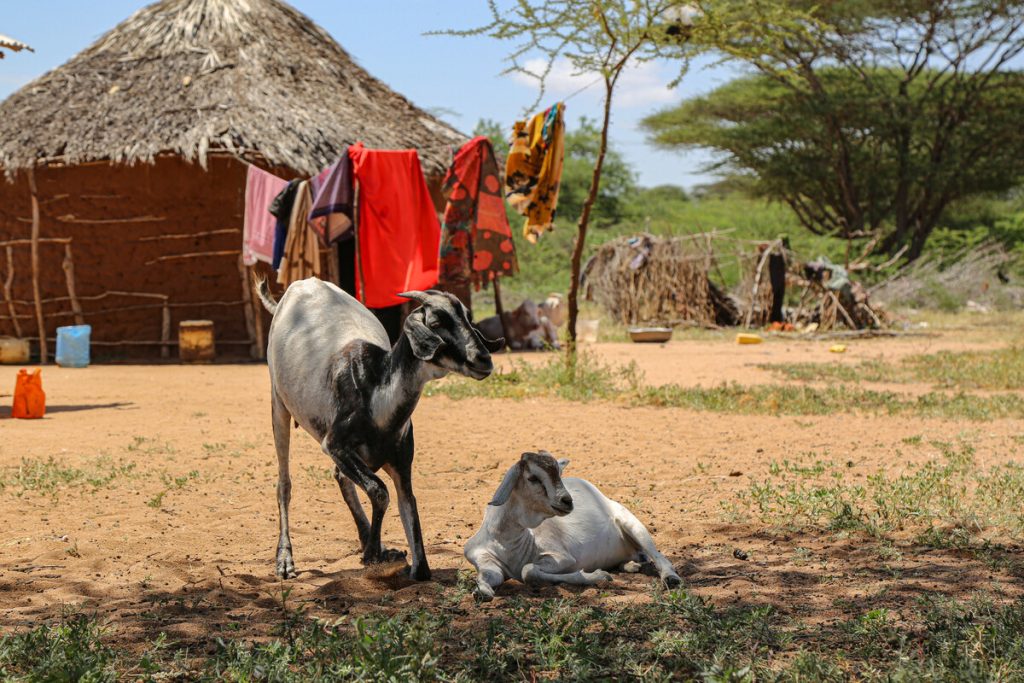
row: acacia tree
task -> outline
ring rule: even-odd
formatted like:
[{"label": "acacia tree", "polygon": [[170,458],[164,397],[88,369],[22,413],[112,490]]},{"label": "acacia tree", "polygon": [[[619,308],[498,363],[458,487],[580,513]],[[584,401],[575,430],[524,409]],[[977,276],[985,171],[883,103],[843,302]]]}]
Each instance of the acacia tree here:
[{"label": "acacia tree", "polygon": [[916,258],[950,204],[973,193],[999,191],[1016,185],[1024,168],[1024,137],[1017,122],[1024,95],[1024,78],[1009,69],[1024,49],[1024,3],[1001,0],[865,0],[814,4],[796,0],[790,5],[807,5],[808,30],[778,41],[758,45],[720,41],[717,48],[755,69],[760,77],[740,80],[645,121],[657,142],[666,146],[704,146],[721,151],[729,168],[752,175],[763,194],[787,202],[809,230],[867,241],[882,251]]},{"label": "acacia tree", "polygon": [[[499,40],[518,42],[508,57],[509,65],[504,73],[519,73],[535,79],[540,87],[536,105],[543,97],[547,78],[557,60],[565,58],[578,75],[595,77],[595,83],[603,86],[600,138],[588,192],[581,207],[571,262],[571,278],[568,301],[569,354],[575,353],[581,262],[591,215],[598,192],[608,146],[608,135],[614,92],[626,68],[632,64],[657,59],[673,59],[680,67],[680,79],[695,50],[711,48],[726,40],[733,51],[744,52],[744,43],[774,42],[801,28],[801,14],[770,0],[705,0],[697,3],[677,0],[517,0],[507,8],[499,7],[496,0],[489,0],[491,20],[487,25],[471,29],[446,31],[448,35],[473,36],[486,35]],[[545,60],[545,67],[539,74],[526,67],[526,61],[539,55]],[[688,38],[701,32],[701,39],[691,43]]]}]

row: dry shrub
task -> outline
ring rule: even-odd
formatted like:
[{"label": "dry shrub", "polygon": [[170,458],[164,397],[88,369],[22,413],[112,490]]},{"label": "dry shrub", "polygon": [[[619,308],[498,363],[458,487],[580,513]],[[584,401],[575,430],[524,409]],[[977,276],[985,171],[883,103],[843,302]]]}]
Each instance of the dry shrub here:
[{"label": "dry shrub", "polygon": [[1013,259],[999,242],[987,242],[963,249],[945,262],[937,258],[923,257],[905,267],[895,276],[872,288],[871,295],[891,306],[903,306],[928,309],[959,310],[970,300],[978,303],[1001,308],[1020,307],[1024,302],[1024,288],[1002,282],[1001,271]]}]

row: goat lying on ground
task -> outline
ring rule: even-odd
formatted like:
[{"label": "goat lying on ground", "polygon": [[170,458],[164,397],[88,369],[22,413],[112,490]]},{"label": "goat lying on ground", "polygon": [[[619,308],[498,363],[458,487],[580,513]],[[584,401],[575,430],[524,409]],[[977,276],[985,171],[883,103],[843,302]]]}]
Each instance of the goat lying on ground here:
[{"label": "goat lying on ground", "polygon": [[[271,377],[273,430],[279,465],[278,499],[280,524],[276,571],[281,578],[295,577],[287,511],[290,500],[289,445],[292,418],[318,441],[335,466],[334,475],[355,521],[365,564],[397,559],[405,555],[381,547],[381,525],[389,500],[388,488],[375,473],[382,468],[393,478],[398,497],[399,511],[412,557],[410,576],[418,581],[430,578],[411,480],[414,446],[411,416],[426,382],[454,371],[481,380],[494,370],[489,350],[503,348],[504,340],[488,341],[474,328],[463,305],[452,295],[433,291],[401,294],[423,305],[407,316],[402,334],[392,348],[382,325],[366,307],[334,285],[312,277],[292,284],[278,303],[273,300],[265,281],[258,283],[258,295],[274,317],[269,333],[268,362]],[[372,510],[369,523],[354,487],[358,485],[368,495]]]},{"label": "goat lying on ground", "polygon": [[543,343],[556,349],[560,348],[558,337],[558,328],[564,323],[565,308],[562,301],[562,294],[553,293],[537,306],[541,329],[540,331]]},{"label": "goat lying on ground", "polygon": [[512,350],[541,350],[548,347],[560,348],[557,329],[563,320],[563,308],[560,295],[552,294],[539,305],[528,299],[510,312],[505,312],[500,323],[497,315],[482,319],[478,325],[481,332],[489,336],[504,336]]},{"label": "goat lying on ground", "polygon": [[526,300],[510,312],[505,311],[500,321],[497,315],[481,319],[478,325],[480,330],[485,336],[492,337],[504,336],[510,348],[514,350],[521,350],[526,349],[535,350],[544,348],[538,335],[541,329],[541,324],[536,304],[532,301]]},{"label": "goat lying on ground", "polygon": [[607,569],[621,568],[626,571],[639,572],[642,555],[652,562],[664,584],[671,588],[682,582],[670,563],[655,547],[653,539],[642,523],[622,505],[605,497],[593,484],[578,478],[560,478],[568,460],[555,460],[546,450],[536,453],[528,452],[507,472],[488,507],[481,528],[466,544],[465,556],[478,570],[476,595],[485,601],[493,598],[494,590],[509,578],[518,578],[525,582],[545,581],[589,585],[612,579]]}]

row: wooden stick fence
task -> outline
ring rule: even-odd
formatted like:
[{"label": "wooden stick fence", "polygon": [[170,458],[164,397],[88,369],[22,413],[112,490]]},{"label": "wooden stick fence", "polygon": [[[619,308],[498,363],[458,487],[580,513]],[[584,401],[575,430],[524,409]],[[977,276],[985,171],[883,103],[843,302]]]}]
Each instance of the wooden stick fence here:
[{"label": "wooden stick fence", "polygon": [[[0,314],[0,320],[10,320],[17,338],[38,341],[41,363],[46,363],[49,357],[48,342],[55,339],[46,335],[45,324],[47,319],[72,316],[77,325],[85,324],[85,317],[156,308],[161,310],[160,341],[140,341],[136,340],[108,341],[90,340],[94,346],[160,346],[163,359],[169,357],[171,347],[178,344],[171,339],[171,308],[200,308],[214,306],[242,306],[248,333],[247,340],[217,340],[218,344],[250,346],[250,355],[254,358],[264,358],[264,334],[262,312],[250,291],[251,269],[244,265],[239,249],[194,252],[160,256],[147,261],[145,265],[212,256],[237,256],[242,288],[242,299],[237,301],[186,302],[171,303],[169,295],[145,292],[109,291],[90,296],[79,296],[77,292],[72,238],[66,237],[40,237],[41,206],[69,198],[67,194],[56,195],[44,200],[39,199],[34,167],[28,169],[28,176],[32,213],[31,218],[13,217],[15,221],[31,224],[30,238],[1,240],[8,268],[1,284],[7,314]],[[61,267],[64,273],[67,296],[43,298],[40,285],[40,246],[46,244],[63,245],[64,251]],[[29,301],[14,299],[13,291],[15,273],[14,247],[29,246],[31,250],[31,274],[33,299]],[[123,218],[80,218],[72,214],[63,214],[52,219],[62,223],[97,225],[164,222],[168,219],[164,216],[147,215]],[[159,303],[114,307],[84,312],[82,301],[99,301],[112,296],[156,299]],[[139,242],[190,239],[240,233],[239,228],[224,228],[195,233],[147,236],[138,238]],[[25,336],[20,321],[33,319],[36,323],[36,336]],[[44,311],[43,305],[69,302],[70,311]],[[82,195],[83,199],[119,199],[120,195]],[[16,306],[32,306],[35,315],[19,314]]]}]

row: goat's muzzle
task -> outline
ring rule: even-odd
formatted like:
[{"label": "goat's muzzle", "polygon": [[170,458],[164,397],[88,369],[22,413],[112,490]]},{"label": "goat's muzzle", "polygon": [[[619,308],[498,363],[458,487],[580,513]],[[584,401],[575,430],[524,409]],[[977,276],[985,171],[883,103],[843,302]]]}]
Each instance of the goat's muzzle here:
[{"label": "goat's muzzle", "polygon": [[464,365],[467,374],[474,379],[481,380],[489,376],[494,370],[493,362],[488,354],[484,359],[477,359],[472,362],[468,362]]},{"label": "goat's muzzle", "polygon": [[574,508],[573,498],[567,493],[560,497],[558,504],[552,506],[553,508],[559,516],[563,516],[572,512]]}]

